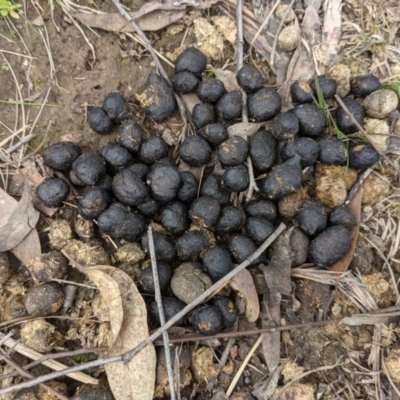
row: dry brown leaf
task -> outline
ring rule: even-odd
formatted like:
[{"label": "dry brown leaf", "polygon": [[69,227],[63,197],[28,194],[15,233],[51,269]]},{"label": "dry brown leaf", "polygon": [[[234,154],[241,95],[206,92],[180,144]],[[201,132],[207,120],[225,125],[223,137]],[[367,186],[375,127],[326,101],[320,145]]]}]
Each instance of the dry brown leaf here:
[{"label": "dry brown leaf", "polygon": [[[186,1],[182,4],[174,5],[174,1],[170,0],[169,1],[159,2],[156,1],[145,3],[139,11],[130,13],[129,14],[143,31],[156,31],[164,28],[182,18],[186,13],[187,8],[193,6],[197,8],[205,9],[210,7],[218,1],[214,0],[203,1],[199,3],[195,2]],[[77,12],[71,12],[72,16],[82,23],[93,28],[98,28],[109,31],[120,32],[136,32],[124,17],[117,13],[103,14],[93,14]]]},{"label": "dry brown leaf", "polygon": [[361,220],[361,215],[362,193],[362,188],[360,188],[356,195],[353,198],[348,205],[350,211],[356,219],[356,224],[352,229],[350,235],[350,248],[346,255],[340,260],[334,264],[329,268],[329,271],[346,272],[353,258],[354,253],[357,242]]},{"label": "dry brown leaf", "polygon": [[265,122],[257,123],[248,123],[242,122],[229,126],[227,130],[228,130],[229,136],[241,136],[241,137],[246,139],[250,136],[257,132],[260,128],[266,124]]},{"label": "dry brown leaf", "polygon": [[[16,245],[10,250],[23,264],[27,264],[31,259],[41,254],[41,250],[39,238],[37,231],[35,228],[29,230],[29,233]],[[7,224],[14,212],[17,208],[19,203],[15,199],[8,195],[5,191],[0,188],[0,203],[1,207],[0,220],[0,225],[4,226]]]},{"label": "dry brown leaf", "polygon": [[[6,224],[1,224],[0,231],[0,252],[4,252],[14,248],[16,246],[21,243],[24,238],[29,234],[32,229],[34,229],[39,218],[40,214],[33,206],[31,195],[31,183],[26,182],[22,196],[17,206],[9,216]],[[12,198],[7,200],[12,204],[14,203]]]},{"label": "dry brown leaf", "polygon": [[227,70],[223,70],[220,68],[212,68],[211,71],[213,72],[217,79],[221,80],[224,84],[225,87],[228,92],[236,90],[241,90],[237,82],[235,73],[231,71]]},{"label": "dry brown leaf", "polygon": [[181,98],[187,110],[188,110],[191,114],[195,105],[201,103],[200,99],[198,97],[195,93],[188,93],[190,94],[185,94],[181,95]]},{"label": "dry brown leaf", "polygon": [[[116,323],[113,333],[119,331],[115,341],[108,351],[107,356],[119,355],[135,347],[149,336],[147,325],[147,313],[145,304],[132,279],[124,272],[117,268],[108,266],[87,267],[88,276],[93,276],[101,284],[99,288],[101,295],[110,311],[110,324]],[[153,345],[149,345],[126,365],[122,362],[107,364],[105,368],[110,386],[116,400],[152,400],[154,391],[156,363],[156,357]],[[120,317],[113,319],[116,313],[122,314],[122,323],[118,329]],[[114,309],[113,304],[121,304],[119,310]],[[118,290],[112,289],[114,284],[118,285]],[[106,283],[107,279],[115,283],[110,284]]]},{"label": "dry brown leaf", "polygon": [[230,282],[230,286],[235,290],[239,291],[241,295],[245,298],[246,302],[245,316],[248,322],[254,322],[258,319],[260,311],[260,307],[257,293],[253,278],[250,272],[246,268],[237,274]]}]

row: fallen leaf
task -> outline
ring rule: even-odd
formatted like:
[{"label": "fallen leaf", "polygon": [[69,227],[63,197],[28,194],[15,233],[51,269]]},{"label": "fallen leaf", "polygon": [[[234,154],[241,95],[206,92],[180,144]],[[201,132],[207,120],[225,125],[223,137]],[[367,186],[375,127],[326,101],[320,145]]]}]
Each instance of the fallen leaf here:
[{"label": "fallen leaf", "polygon": [[[109,266],[98,266],[86,268],[88,276],[93,277],[95,282],[99,282],[99,288],[101,296],[109,310],[111,325],[116,324],[112,329],[114,342],[107,352],[107,356],[119,355],[135,347],[149,336],[147,325],[147,313],[145,304],[132,279],[124,272],[117,268]],[[152,400],[154,391],[156,364],[156,358],[154,346],[150,345],[145,348],[126,365],[122,361],[105,365],[108,380],[112,391],[116,400]],[[107,284],[107,279],[113,282]],[[119,314],[115,318],[113,314]]]},{"label": "fallen leaf", "polygon": [[[26,265],[31,259],[41,254],[41,250],[39,238],[36,228],[31,228],[28,234],[16,245],[10,250],[22,263]],[[6,225],[17,208],[19,203],[15,199],[8,195],[5,191],[0,188],[0,203],[1,207],[0,220],[0,225]]]},{"label": "fallen leaf", "polygon": [[185,94],[181,95],[181,98],[186,108],[191,114],[195,105],[201,103],[200,99],[199,99],[195,93],[188,93],[190,94]]},{"label": "fallen leaf", "polygon": [[348,205],[350,211],[356,219],[356,223],[352,229],[350,233],[350,249],[343,258],[331,266],[330,266],[329,270],[332,271],[342,272],[342,273],[346,272],[353,258],[359,232],[361,220],[362,189],[360,188]]},{"label": "fallen leaf", "polygon": [[241,137],[246,139],[250,136],[251,136],[259,130],[262,126],[266,125],[266,122],[256,123],[251,123],[242,122],[229,126],[227,130],[228,130],[229,136],[241,136]]},{"label": "fallen leaf", "polygon": [[273,394],[278,386],[278,382],[280,378],[280,374],[282,369],[281,365],[269,376],[267,380],[261,380],[257,383],[256,383],[254,388],[251,394],[259,400],[266,400],[270,399]]},{"label": "fallen leaf", "polygon": [[254,322],[259,318],[260,308],[257,291],[251,273],[247,269],[243,269],[230,281],[230,285],[233,289],[237,291],[244,297],[246,301],[245,315],[247,322]]},{"label": "fallen leaf", "polygon": [[[205,9],[210,7],[218,1],[214,0],[203,1],[199,3],[195,2],[186,1],[182,4],[176,4],[176,2],[169,0],[170,1],[158,2],[156,1],[145,3],[138,12],[133,12],[129,14],[143,31],[157,31],[181,19],[186,13],[188,7],[193,7]],[[109,31],[118,32],[135,32],[135,30],[124,17],[117,13],[93,13],[71,12],[72,16],[82,23],[93,28],[98,28]]]},{"label": "fallen leaf", "polygon": [[235,73],[231,71],[227,70],[223,70],[220,68],[213,68],[212,67],[211,72],[213,72],[217,79],[221,80],[224,84],[225,87],[228,92],[235,90],[241,90],[241,89],[237,82]]},{"label": "fallen leaf", "polygon": [[40,213],[33,207],[31,195],[31,183],[26,182],[22,196],[17,206],[9,217],[7,223],[0,227],[0,252],[4,252],[13,248],[22,242],[22,241],[36,225],[40,215]]}]

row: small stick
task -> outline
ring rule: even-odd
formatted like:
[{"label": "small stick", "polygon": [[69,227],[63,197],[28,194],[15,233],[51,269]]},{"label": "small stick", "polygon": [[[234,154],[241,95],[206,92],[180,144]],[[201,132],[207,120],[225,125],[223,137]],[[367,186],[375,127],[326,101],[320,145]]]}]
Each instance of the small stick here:
[{"label": "small stick", "polygon": [[[33,375],[28,372],[21,367],[11,359],[3,349],[0,350],[3,355],[2,359],[8,364],[14,368],[20,375],[26,378],[31,379],[33,378]],[[68,397],[67,397],[56,391],[56,390],[49,386],[43,383],[40,384],[40,385],[55,396],[61,400],[68,400]]]},{"label": "small stick", "polygon": [[247,365],[250,360],[250,359],[258,347],[261,343],[263,338],[263,334],[261,334],[247,355],[245,359],[236,374],[232,380],[230,385],[225,395],[229,398],[233,391],[239,379]]},{"label": "small stick", "polygon": [[19,141],[19,142],[15,144],[6,150],[7,155],[8,154],[12,154],[15,151],[17,150],[25,144],[29,142],[35,135],[32,133],[30,133]]},{"label": "small stick", "polygon": [[[158,309],[159,314],[160,324],[162,327],[165,323],[165,318],[162,301],[159,280],[155,250],[154,245],[152,228],[151,223],[148,228],[148,236],[149,250],[151,261],[155,291],[155,297]],[[167,370],[169,383],[170,387],[170,394],[171,400],[176,400],[175,390],[174,383],[174,377],[172,367],[171,357],[169,345],[169,337],[167,331],[164,331],[162,335],[163,335],[164,348],[165,353]]]},{"label": "small stick", "polygon": [[[153,58],[156,65],[159,70],[161,75],[170,83],[169,77],[166,72],[158,58],[150,42],[145,34],[131,17],[124,9],[118,0],[112,0],[112,1],[120,13],[129,23],[135,30],[138,36],[142,39],[145,44],[145,46]],[[186,110],[184,105],[179,96],[174,92],[174,95],[184,124],[181,136],[183,141],[186,135],[188,128],[188,124],[186,116]]]},{"label": "small stick", "polygon": [[254,42],[258,36],[262,31],[269,21],[269,20],[273,13],[280,3],[280,0],[277,0],[274,5],[271,9],[269,13],[261,25],[250,43],[250,45],[253,45]]},{"label": "small stick", "polygon": [[8,393],[12,391],[34,386],[40,383],[82,370],[103,365],[121,361],[128,362],[142,350],[156,339],[161,336],[163,332],[171,327],[196,306],[204,301],[210,295],[224,285],[238,273],[253,262],[268,248],[285,229],[286,225],[281,223],[269,238],[265,240],[261,246],[249,257],[225,276],[215,283],[200,296],[185,307],[164,325],[151,334],[148,338],[133,349],[123,354],[97,360],[71,367],[58,372],[54,372],[7,388],[0,389],[0,395]]},{"label": "small stick", "polygon": [[335,98],[338,103],[345,112],[352,122],[356,125],[359,130],[364,136],[368,141],[377,153],[381,156],[394,168],[396,172],[400,173],[400,171],[394,163],[384,154],[382,152],[374,143],[371,139],[368,134],[358,122],[351,113],[338,95],[335,95]]}]

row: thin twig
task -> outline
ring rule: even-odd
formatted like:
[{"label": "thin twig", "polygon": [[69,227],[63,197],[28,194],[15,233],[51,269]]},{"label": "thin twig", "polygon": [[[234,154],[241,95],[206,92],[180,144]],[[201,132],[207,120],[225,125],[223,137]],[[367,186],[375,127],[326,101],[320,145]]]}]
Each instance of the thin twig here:
[{"label": "thin twig", "polygon": [[[119,0],[112,0],[112,1],[120,13],[129,23],[135,30],[138,36],[142,39],[145,44],[145,46],[151,55],[161,75],[170,83],[169,78],[167,74],[155,52],[150,42],[147,37],[137,24],[128,13],[122,6]],[[186,115],[186,110],[184,105],[179,96],[175,92],[174,95],[178,106],[183,123],[183,126],[181,135],[182,141],[186,136],[188,128],[188,123]]]},{"label": "thin twig", "polygon": [[0,395],[8,393],[12,391],[34,386],[40,383],[55,379],[70,373],[121,361],[127,363],[136,355],[156,339],[161,336],[163,332],[171,327],[196,306],[201,303],[216,290],[223,286],[239,272],[254,262],[276,239],[285,229],[286,225],[281,223],[271,236],[250,256],[242,263],[225,276],[215,283],[200,296],[191,303],[186,306],[163,326],[151,334],[148,338],[133,349],[123,354],[110,357],[89,362],[65,369],[59,372],[50,373],[34,379],[30,381],[22,383],[6,388],[0,389]]},{"label": "thin twig", "polygon": [[232,380],[230,385],[225,395],[229,398],[233,391],[238,381],[252,356],[258,347],[261,343],[263,338],[263,334],[261,334],[247,355],[241,366]]},{"label": "thin twig", "polygon": [[252,45],[269,21],[270,17],[274,14],[273,13],[280,3],[280,0],[277,0],[274,5],[271,9],[269,13],[263,22],[253,38],[250,43]]},{"label": "thin twig", "polygon": [[[149,223],[148,232],[148,236],[149,250],[153,275],[153,279],[155,291],[155,297],[158,310],[159,314],[160,324],[162,327],[165,323],[165,317],[161,295],[155,251],[154,245],[152,227]],[[172,367],[171,357],[169,345],[169,339],[168,332],[164,330],[163,335],[164,349],[165,353],[167,370],[169,383],[170,387],[170,395],[172,400],[176,400],[175,390],[174,383],[174,377]]]},{"label": "thin twig", "polygon": [[350,119],[357,127],[360,132],[361,132],[371,145],[377,153],[381,156],[394,168],[396,172],[400,173],[400,171],[394,163],[379,149],[371,139],[369,135],[358,122],[354,117],[342,100],[338,95],[335,95],[335,98],[338,103],[343,110]]}]

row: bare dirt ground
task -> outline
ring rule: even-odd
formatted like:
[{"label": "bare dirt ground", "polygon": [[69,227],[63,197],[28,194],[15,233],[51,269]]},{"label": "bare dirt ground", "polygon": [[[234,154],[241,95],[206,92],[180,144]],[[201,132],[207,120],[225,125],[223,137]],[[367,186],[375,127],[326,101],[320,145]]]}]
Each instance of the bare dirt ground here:
[{"label": "bare dirt ground", "polygon": [[[245,360],[247,364],[230,398],[235,400],[268,399],[289,383],[289,388],[278,396],[282,399],[400,399],[400,358],[398,318],[400,258],[398,251],[400,237],[398,172],[383,159],[367,180],[361,213],[361,225],[354,257],[348,269],[353,273],[335,287],[336,277],[325,271],[321,273],[298,271],[292,282],[294,289],[290,296],[283,296],[279,325],[303,324],[307,326],[282,332],[278,346],[280,362],[275,374],[268,374],[267,347],[258,346],[249,361],[245,359],[259,337],[250,336],[228,343],[228,339],[214,339],[183,346],[180,362],[181,399],[221,399]],[[48,145],[65,139],[80,144],[85,151],[95,152],[115,139],[116,129],[111,135],[99,136],[90,129],[86,121],[88,108],[101,105],[107,93],[118,91],[129,101],[132,118],[143,124],[148,133],[162,134],[168,128],[174,136],[181,129],[182,123],[178,113],[164,124],[156,124],[146,118],[135,96],[142,88],[149,73],[156,70],[152,58],[142,46],[126,35],[75,24],[62,8],[63,3],[24,1],[20,19],[0,17],[1,80],[0,85],[0,140],[3,152],[31,132],[34,136],[27,145],[2,160],[1,186],[8,191],[16,168],[5,164],[21,159],[32,151],[42,152]],[[342,35],[336,59],[354,71],[375,73],[385,84],[399,81],[399,7],[396,1],[350,1],[344,1],[341,15]],[[82,347],[100,347],[107,344],[107,322],[70,325],[68,321],[55,321],[57,335],[53,337],[52,351],[76,350]],[[198,44],[193,28],[192,20],[202,15],[206,19],[223,12],[215,6],[210,10],[189,10],[182,21],[160,31],[147,33],[155,49],[165,56],[183,45]],[[28,273],[15,258],[11,258],[12,270],[16,277],[10,284],[2,281],[1,300],[4,309],[12,294],[22,295],[32,283]],[[48,235],[51,218],[68,220],[74,227],[77,217],[74,207],[65,206],[53,217],[43,215],[37,227],[44,252],[49,249]],[[328,319],[338,319],[392,307],[393,314],[368,321],[312,327],[307,324]],[[100,307],[93,288],[79,293],[72,317],[99,316],[93,307]],[[257,51],[245,45],[246,62],[253,62],[263,73],[267,83],[276,84],[275,74]],[[155,398],[170,398],[161,347],[158,347],[158,376]],[[65,377],[53,384],[56,390],[71,398],[81,389],[82,383]],[[235,69],[235,46],[225,41],[225,49],[219,60],[213,61],[213,66],[220,67],[227,63],[231,71]],[[99,379],[101,388],[109,387],[103,367],[86,370],[86,374]],[[395,165],[399,167],[397,134],[392,131],[393,147],[384,149]],[[105,12],[116,12],[111,2],[84,2],[78,5],[98,8]],[[1,399],[52,399],[45,390],[30,397],[13,397],[16,393],[0,395]],[[242,317],[236,330],[241,331],[261,328],[261,322],[249,323]],[[86,356],[63,359],[64,364],[71,366],[97,358]],[[225,366],[220,373],[218,361],[229,344],[231,348]],[[12,353],[14,362],[22,366],[29,364],[28,359],[16,352]],[[133,11],[140,9],[146,1],[133,0],[124,4]],[[21,377],[10,377],[1,381],[1,388],[23,381]],[[50,371],[44,367],[37,367],[30,372],[37,377]],[[0,369],[4,376],[14,370],[2,361]],[[295,1],[299,17],[304,15],[303,2]],[[16,312],[10,319],[2,312],[1,323],[19,316]],[[17,323],[14,338],[18,341],[21,324]],[[259,290],[260,300],[267,301],[267,293]],[[173,67],[164,64],[168,73],[173,76]],[[76,273],[78,282],[89,283]],[[319,14],[322,23],[325,14],[322,7]],[[182,327],[175,335],[182,336],[185,331]],[[18,131],[11,141],[3,141]],[[177,34],[172,28],[182,25]],[[48,93],[45,107],[40,106]],[[17,285],[25,287],[18,293]],[[217,384],[210,385],[217,376]],[[2,333],[9,333],[9,326]]]}]

